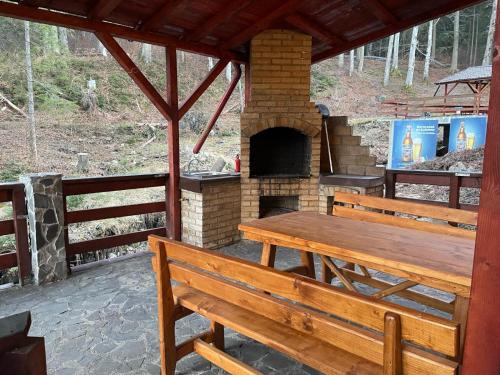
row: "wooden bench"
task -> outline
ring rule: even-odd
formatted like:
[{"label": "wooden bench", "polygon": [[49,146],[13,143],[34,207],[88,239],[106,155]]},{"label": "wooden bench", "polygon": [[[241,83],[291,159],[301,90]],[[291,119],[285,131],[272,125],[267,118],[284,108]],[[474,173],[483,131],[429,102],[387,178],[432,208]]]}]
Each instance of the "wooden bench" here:
[{"label": "wooden bench", "polygon": [[[288,273],[236,258],[223,255],[156,236],[149,236],[149,247],[155,254],[152,261],[157,281],[161,362],[163,375],[174,374],[177,361],[193,351],[232,374],[259,374],[257,370],[224,353],[224,326],[280,352],[325,374],[420,374],[456,374],[458,370],[457,358],[459,351],[460,324],[423,313],[340,289],[303,276]],[[175,346],[175,322],[193,312],[202,315],[211,321],[211,329]]]},{"label": "wooden bench", "polygon": [[[448,224],[453,223],[477,226],[477,218],[478,214],[475,212],[450,208],[439,206],[416,203],[400,200],[388,199],[364,195],[359,195],[350,193],[336,192],[334,198],[334,202],[332,215],[359,220],[379,223],[414,229],[436,233],[452,235],[473,239],[475,239],[476,233],[475,231],[457,227]],[[433,222],[415,220],[410,218],[395,216],[373,211],[356,209],[356,207],[360,207],[388,212],[392,213],[396,212],[413,216],[441,220],[444,224],[437,224]],[[339,205],[335,203],[344,204]]]}]

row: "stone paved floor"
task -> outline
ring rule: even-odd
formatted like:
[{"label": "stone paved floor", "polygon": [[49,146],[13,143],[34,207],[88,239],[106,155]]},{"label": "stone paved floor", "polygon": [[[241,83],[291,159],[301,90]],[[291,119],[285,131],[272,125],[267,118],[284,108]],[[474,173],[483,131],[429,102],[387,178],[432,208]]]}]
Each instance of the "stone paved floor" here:
[{"label": "stone paved floor", "polygon": [[[0,291],[0,317],[31,309],[33,322],[30,335],[45,337],[49,374],[103,374],[160,374],[158,349],[156,291],[149,256],[140,256],[103,265],[95,266],[74,273],[68,280],[40,287],[13,288]],[[226,329],[226,346],[229,353],[256,367],[265,374],[317,374],[317,372],[257,343]],[[179,362],[176,374],[223,374],[224,372],[196,355],[190,355]],[[192,315],[177,323],[176,329],[178,340],[182,341],[208,327],[208,322],[201,317]],[[256,261],[260,258],[260,245],[246,241],[224,248],[220,252]],[[299,256],[293,251],[278,251],[277,268],[285,268],[298,264]],[[425,311],[424,307],[412,302],[396,299],[400,303]],[[452,297],[435,291],[425,291],[448,300]]]}]

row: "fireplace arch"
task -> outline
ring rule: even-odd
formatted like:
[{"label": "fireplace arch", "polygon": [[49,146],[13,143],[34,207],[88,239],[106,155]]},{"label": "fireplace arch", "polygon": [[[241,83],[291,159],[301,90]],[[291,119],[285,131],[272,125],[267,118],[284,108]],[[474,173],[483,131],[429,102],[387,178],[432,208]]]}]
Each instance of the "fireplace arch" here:
[{"label": "fireplace arch", "polygon": [[307,135],[293,128],[287,127],[273,127],[262,131],[250,137],[250,178],[257,178],[267,177],[272,178],[285,178],[298,177],[309,178],[311,171],[311,138]]}]

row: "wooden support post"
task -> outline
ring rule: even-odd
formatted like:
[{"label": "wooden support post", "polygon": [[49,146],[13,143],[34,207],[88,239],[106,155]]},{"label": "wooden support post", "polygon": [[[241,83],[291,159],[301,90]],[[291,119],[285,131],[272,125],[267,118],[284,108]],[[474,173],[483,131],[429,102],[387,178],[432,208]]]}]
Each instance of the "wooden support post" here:
[{"label": "wooden support post", "polygon": [[261,258],[261,264],[268,267],[274,267],[276,252],[276,245],[271,244],[268,242],[264,242],[263,245],[262,253]]},{"label": "wooden support post", "polygon": [[224,350],[224,326],[214,321],[211,321],[210,326],[210,331],[212,332],[213,338],[213,343],[216,348],[220,350]]},{"label": "wooden support post", "polygon": [[385,314],[384,321],[385,319],[384,328],[384,362],[383,375],[402,375],[402,354],[401,331],[401,320],[399,315],[389,312]]},{"label": "wooden support post", "polygon": [[173,48],[166,48],[166,55],[167,93],[166,91],[167,103],[172,109],[172,115],[168,122],[167,131],[168,152],[169,166],[168,199],[168,234],[171,239],[181,240],[181,230],[180,175],[179,134],[179,122],[178,99],[177,65],[176,50]]},{"label": "wooden support post", "polygon": [[500,325],[498,319],[498,313],[500,309],[500,301],[498,294],[500,287],[500,238],[497,231],[500,226],[500,166],[498,159],[500,151],[500,87],[500,11],[497,15],[495,44],[493,54],[493,69],[490,96],[489,112],[487,136],[485,148],[483,174],[474,262],[470,305],[466,332],[463,368],[462,374],[466,375],[483,374],[500,374],[499,350],[500,346]]},{"label": "wooden support post", "polygon": [[29,283],[31,276],[31,262],[29,250],[27,224],[27,213],[24,190],[22,188],[18,188],[12,191],[12,205],[14,226],[15,230],[16,250],[18,268],[19,278],[19,283],[22,285]]}]

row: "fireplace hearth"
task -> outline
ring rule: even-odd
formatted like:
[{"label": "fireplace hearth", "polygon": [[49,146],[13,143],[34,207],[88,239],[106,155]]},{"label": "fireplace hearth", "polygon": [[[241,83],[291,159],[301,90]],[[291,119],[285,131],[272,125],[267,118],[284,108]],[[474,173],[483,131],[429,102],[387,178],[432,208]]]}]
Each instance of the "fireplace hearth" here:
[{"label": "fireplace hearth", "polygon": [[269,217],[296,211],[299,209],[299,196],[261,196],[259,202],[259,218]]},{"label": "fireplace hearth", "polygon": [[310,174],[311,144],[310,137],[295,129],[284,127],[277,127],[264,130],[256,134],[250,138],[250,178],[256,178],[263,177],[288,178],[297,177],[308,178]]}]

